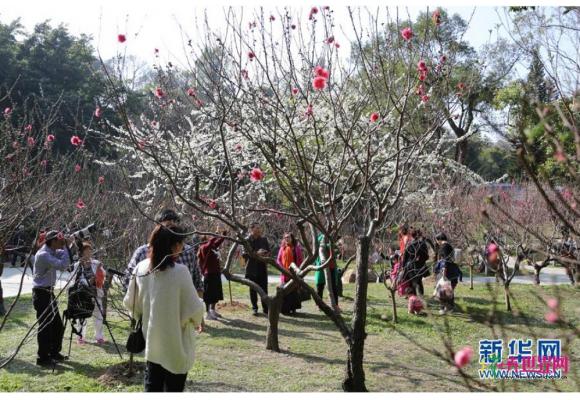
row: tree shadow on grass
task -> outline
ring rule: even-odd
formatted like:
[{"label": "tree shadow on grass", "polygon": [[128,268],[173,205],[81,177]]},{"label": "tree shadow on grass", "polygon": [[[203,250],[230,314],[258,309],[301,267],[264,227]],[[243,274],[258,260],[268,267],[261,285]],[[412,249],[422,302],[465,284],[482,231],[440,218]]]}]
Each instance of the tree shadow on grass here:
[{"label": "tree shadow on grass", "polygon": [[344,359],[333,359],[317,355],[301,353],[290,350],[285,349],[280,352],[282,354],[286,354],[289,356],[300,358],[310,363],[317,363],[339,365],[344,365],[346,362],[346,355]]},{"label": "tree shadow on grass", "polygon": [[281,316],[281,320],[282,322],[297,326],[301,326],[310,328],[331,329],[335,329],[335,324],[324,314],[304,313],[300,313],[294,317],[289,317]]},{"label": "tree shadow on grass", "polygon": [[436,381],[445,381],[454,384],[461,384],[460,377],[453,374],[446,370],[439,370],[435,368],[424,369],[415,367],[405,364],[390,362],[369,362],[365,361],[365,365],[367,365],[368,370],[385,376],[385,378],[390,378],[403,380],[418,388],[422,387],[426,390],[432,390],[433,386],[429,382]]},{"label": "tree shadow on grass", "polygon": [[246,392],[249,390],[245,387],[236,385],[224,382],[203,382],[193,381],[187,380],[185,390],[187,392]]},{"label": "tree shadow on grass", "polygon": [[256,332],[244,328],[244,327],[233,324],[226,324],[219,326],[212,326],[206,325],[204,330],[204,334],[206,334],[213,338],[227,338],[249,340],[257,341],[261,342],[265,341],[266,335],[266,331],[264,327],[258,325]]}]

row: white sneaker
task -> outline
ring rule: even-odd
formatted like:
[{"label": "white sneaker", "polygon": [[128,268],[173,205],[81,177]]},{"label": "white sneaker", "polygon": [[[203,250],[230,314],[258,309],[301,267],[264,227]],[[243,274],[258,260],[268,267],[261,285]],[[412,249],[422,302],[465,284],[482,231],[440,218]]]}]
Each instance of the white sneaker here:
[{"label": "white sneaker", "polygon": [[215,316],[210,312],[208,312],[206,316],[206,320],[217,320],[217,317]]},{"label": "white sneaker", "polygon": [[220,314],[215,310],[210,310],[210,313],[216,318],[222,318],[222,315]]}]

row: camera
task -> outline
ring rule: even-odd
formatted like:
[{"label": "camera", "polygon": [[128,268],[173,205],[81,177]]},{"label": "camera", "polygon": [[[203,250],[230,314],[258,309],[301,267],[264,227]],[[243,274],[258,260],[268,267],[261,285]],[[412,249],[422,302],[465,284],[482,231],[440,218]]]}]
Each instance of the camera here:
[{"label": "camera", "polygon": [[83,240],[89,237],[90,237],[90,235],[96,231],[96,227],[94,223],[92,223],[84,228],[72,233],[70,236],[74,237],[76,241],[77,240]]}]

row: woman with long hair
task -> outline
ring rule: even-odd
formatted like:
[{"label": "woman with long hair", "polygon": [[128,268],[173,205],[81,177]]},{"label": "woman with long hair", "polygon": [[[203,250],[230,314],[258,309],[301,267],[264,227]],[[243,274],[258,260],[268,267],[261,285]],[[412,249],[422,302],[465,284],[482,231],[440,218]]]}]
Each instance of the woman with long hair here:
[{"label": "woman with long hair", "polygon": [[137,264],[124,299],[124,305],[135,319],[141,318],[143,335],[146,341],[145,356],[146,361],[145,384],[145,392],[180,392],[184,390],[187,374],[194,362],[195,330],[202,322],[204,306],[197,294],[187,266],[174,262],[183,250],[185,238],[185,230],[179,226],[166,227],[159,224],[151,234],[149,241],[149,257]]},{"label": "woman with long hair", "polygon": [[[286,270],[288,270],[293,262],[297,267],[302,263],[303,259],[302,251],[293,234],[286,232],[284,235],[277,257],[277,261],[280,266]],[[291,315],[296,313],[296,310],[301,308],[301,303],[297,288],[295,288],[284,297],[281,312],[286,315]],[[291,279],[284,274],[281,274],[281,284],[284,285]]]}]

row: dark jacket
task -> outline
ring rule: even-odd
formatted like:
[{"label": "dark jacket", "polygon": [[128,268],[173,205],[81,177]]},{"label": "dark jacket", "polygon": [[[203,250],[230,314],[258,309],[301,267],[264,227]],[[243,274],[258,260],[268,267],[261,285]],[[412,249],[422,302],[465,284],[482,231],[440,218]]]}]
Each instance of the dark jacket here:
[{"label": "dark jacket", "polygon": [[414,277],[418,278],[421,277],[425,277],[429,275],[429,270],[425,265],[427,260],[429,259],[429,253],[427,244],[425,240],[421,238],[418,238],[407,244],[403,257],[403,265],[406,273],[409,278]]},{"label": "dark jacket", "polygon": [[[246,278],[259,277],[267,276],[267,267],[265,263],[257,259],[253,258],[248,254],[244,252],[242,255],[246,261],[246,269],[245,276]],[[261,249],[263,249],[270,252],[270,247],[267,239],[262,236],[258,238],[253,239],[250,235],[247,239],[248,240],[253,251],[256,252]]]}]

